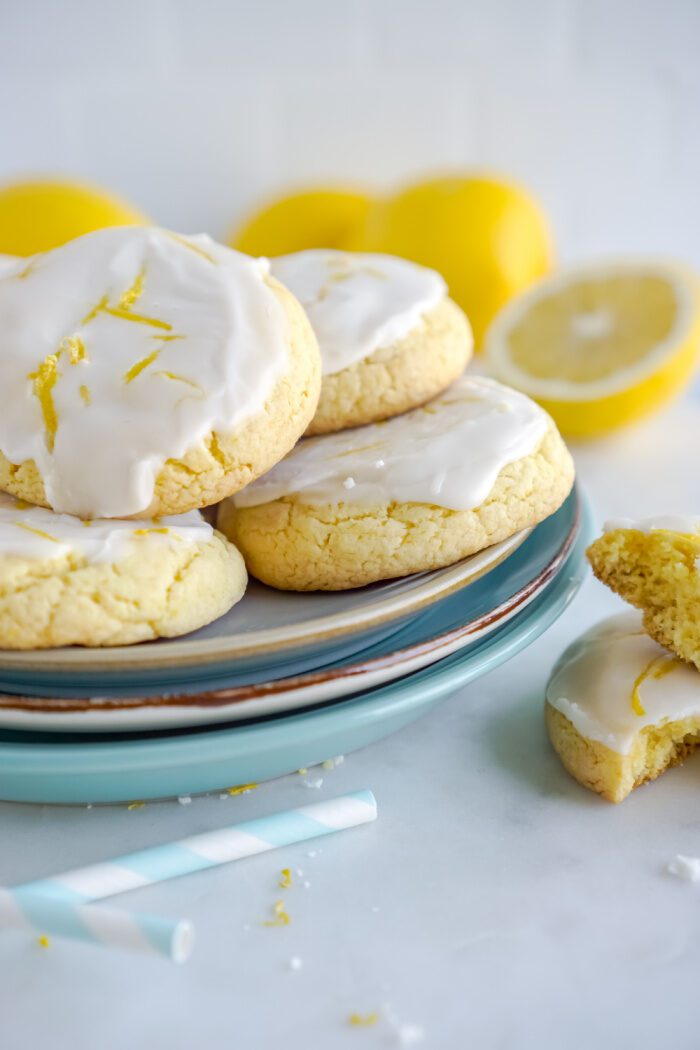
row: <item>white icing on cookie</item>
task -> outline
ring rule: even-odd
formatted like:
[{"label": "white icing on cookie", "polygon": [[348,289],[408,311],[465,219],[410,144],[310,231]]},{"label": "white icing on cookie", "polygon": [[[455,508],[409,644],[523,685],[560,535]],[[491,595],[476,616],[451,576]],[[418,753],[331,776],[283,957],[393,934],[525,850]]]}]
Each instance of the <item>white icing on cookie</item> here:
[{"label": "white icing on cookie", "polygon": [[34,459],[43,478],[48,502],[54,509],[89,517],[123,517],[143,511],[152,501],[155,479],[167,459],[180,457],[214,433],[229,434],[246,418],[260,411],[288,362],[287,328],[283,308],[265,281],[268,265],[217,244],[206,236],[182,237],[161,229],[132,226],[100,230],[0,271],[0,389],[4,403],[0,419],[0,449],[13,464]]},{"label": "white icing on cookie", "polygon": [[55,513],[44,508],[30,506],[4,493],[0,493],[0,558],[19,557],[32,561],[47,560],[73,553],[85,557],[90,563],[115,562],[147,543],[170,544],[182,543],[199,544],[209,542],[214,531],[197,510],[177,516],[168,516],[152,521],[128,521],[109,519],[82,520],[73,516]]},{"label": "white icing on cookie", "polygon": [[640,520],[636,520],[624,518],[607,521],[604,526],[604,532],[608,532],[620,530],[631,530],[646,533],[659,530],[676,532],[681,534],[692,535],[700,532],[700,516],[675,515],[673,516],[659,516]]},{"label": "white icing on cookie", "polygon": [[323,374],[334,374],[375,352],[402,339],[422,323],[423,316],[438,305],[447,295],[447,286],[439,274],[407,260],[388,255],[344,252],[331,250],[308,250],[271,259],[271,272],[302,302],[317,337],[322,355]]},{"label": "white icing on cookie", "polygon": [[677,658],[655,642],[642,629],[640,616],[635,613],[625,613],[607,619],[588,630],[564,652],[555,666],[546,690],[547,702],[567,717],[584,737],[594,740],[621,754],[629,753],[637,733],[645,728],[700,715],[700,675],[695,668]]},{"label": "white icing on cookie", "polygon": [[268,473],[231,498],[237,507],[250,507],[292,495],[310,504],[335,504],[348,501],[382,506],[390,502],[430,504],[456,510],[471,510],[485,501],[503,467],[536,451],[550,424],[545,412],[529,398],[488,378],[464,376],[442,395],[427,405],[381,423],[305,440]]}]

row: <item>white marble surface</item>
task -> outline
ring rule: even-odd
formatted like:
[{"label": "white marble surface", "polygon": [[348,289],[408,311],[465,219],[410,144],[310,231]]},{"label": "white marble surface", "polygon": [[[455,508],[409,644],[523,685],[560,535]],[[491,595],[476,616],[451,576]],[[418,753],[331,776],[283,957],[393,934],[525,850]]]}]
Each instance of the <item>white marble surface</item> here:
[{"label": "white marble surface", "polygon": [[[697,978],[700,961],[700,887],[668,876],[665,866],[675,853],[700,854],[700,762],[690,762],[614,808],[570,781],[548,746],[542,724],[542,694],[549,668],[563,645],[582,627],[620,607],[618,601],[590,579],[575,604],[551,631],[511,663],[472,685],[403,733],[348,758],[311,791],[297,775],[266,785],[243,797],[153,804],[128,812],[125,807],[77,809],[0,804],[0,883],[11,883],[366,785],[377,794],[381,817],[375,825],[127,895],[114,904],[195,920],[198,940],[192,960],[182,967],[55,940],[47,950],[21,933],[0,936],[0,1045],[6,1050],[37,1046],[76,1050],[188,1047],[305,1050],[402,1045],[483,1050],[590,1050],[597,1047],[644,1050],[672,1042],[675,1050],[697,1048]],[[576,454],[599,518],[699,509],[696,451],[700,443],[700,399],[692,395],[668,414]],[[287,928],[265,928],[282,866],[304,871],[283,894],[292,922]],[[382,1014],[375,1026],[356,1030],[347,1023],[351,1012]],[[294,955],[303,961],[298,972],[289,967]]]}]

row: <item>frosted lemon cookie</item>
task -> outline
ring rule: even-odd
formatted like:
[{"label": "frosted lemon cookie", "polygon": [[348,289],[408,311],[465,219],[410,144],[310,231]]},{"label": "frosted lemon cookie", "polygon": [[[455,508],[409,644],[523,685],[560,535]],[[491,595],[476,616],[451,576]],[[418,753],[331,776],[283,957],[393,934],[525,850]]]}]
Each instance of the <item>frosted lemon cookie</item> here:
[{"label": "frosted lemon cookie", "polygon": [[297,590],[339,590],[448,565],[545,518],[559,507],[573,485],[572,459],[548,416],[530,399],[489,379],[465,377],[428,405],[383,423],[302,441],[284,461],[220,508],[218,525],[240,548],[253,575],[277,588]]},{"label": "frosted lemon cookie", "polygon": [[642,610],[645,630],[657,641],[700,668],[700,517],[658,517],[637,522],[626,520],[607,523],[604,535],[589,546],[588,557],[594,572],[599,579],[632,605]]},{"label": "frosted lemon cookie", "polygon": [[614,802],[620,802],[637,786],[660,775],[665,769],[682,761],[700,744],[700,674],[647,636],[637,614],[627,613],[607,619],[589,630],[563,653],[554,669],[546,690],[545,720],[554,747],[567,770],[585,786]]},{"label": "frosted lemon cookie", "polygon": [[125,644],[184,634],[208,623],[225,613],[243,596],[248,578],[240,553],[195,512],[151,522],[104,520],[85,521],[37,507],[27,506],[5,494],[0,494],[0,648],[15,649],[45,648],[68,645],[105,646]]},{"label": "frosted lemon cookie", "polygon": [[297,300],[268,274],[268,264],[220,246],[205,236],[183,237],[155,227],[119,227],[95,231],[52,251],[0,269],[0,488],[28,501],[84,517],[130,517],[182,512],[210,504],[242,487],[280,459],[303,433],[315,410],[320,384],[320,359],[315,337]]},{"label": "frosted lemon cookie", "polygon": [[321,351],[323,372],[320,401],[307,433],[320,434],[389,418],[426,402],[443,390],[463,372],[472,352],[472,334],[464,313],[447,297],[447,287],[440,274],[394,256],[324,250],[309,250],[271,260],[271,272],[300,300],[316,333]]}]

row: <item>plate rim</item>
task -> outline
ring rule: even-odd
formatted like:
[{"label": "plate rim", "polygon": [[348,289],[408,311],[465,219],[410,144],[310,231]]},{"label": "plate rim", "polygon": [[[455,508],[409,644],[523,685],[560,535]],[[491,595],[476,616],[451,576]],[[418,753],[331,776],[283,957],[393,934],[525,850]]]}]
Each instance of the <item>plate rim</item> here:
[{"label": "plate rim", "polygon": [[[494,633],[539,595],[556,576],[569,557],[581,532],[582,522],[582,497],[580,488],[577,484],[572,490],[575,496],[574,512],[568,530],[545,566],[531,579],[498,605],[463,624],[418,642],[369,659],[353,661],[339,667],[323,668],[265,682],[185,693],[148,694],[139,696],[101,697],[98,705],[91,697],[68,697],[56,698],[0,693],[0,710],[21,711],[29,715],[93,713],[164,708],[199,708],[224,707],[282,695],[340,679],[360,678],[388,666],[400,665],[428,652],[437,652],[492,624]],[[417,673],[453,653],[443,653],[425,665],[405,674]],[[391,684],[402,676],[400,672],[394,677],[369,689]],[[326,702],[320,699],[310,702],[310,706]],[[352,690],[346,697],[340,696],[338,700],[346,699],[353,695]],[[357,692],[363,688],[360,682]]]},{"label": "plate rim", "polygon": [[[201,662],[209,656],[225,661],[234,658],[262,656],[281,647],[290,651],[315,643],[370,630],[393,620],[413,615],[475,581],[499,565],[518,549],[533,531],[531,527],[519,531],[502,541],[483,549],[452,565],[430,571],[425,589],[419,589],[413,600],[401,602],[401,596],[393,594],[377,601],[362,615],[362,607],[275,628],[265,628],[236,636],[244,641],[232,645],[224,639],[169,639],[187,650],[179,653],[170,647],[158,657],[159,646],[148,643],[101,648],[65,647],[58,649],[0,650],[0,671],[78,672],[82,670],[111,672],[145,665],[144,670],[158,670],[164,667],[184,667]],[[70,662],[65,659],[68,652],[71,656]]]}]

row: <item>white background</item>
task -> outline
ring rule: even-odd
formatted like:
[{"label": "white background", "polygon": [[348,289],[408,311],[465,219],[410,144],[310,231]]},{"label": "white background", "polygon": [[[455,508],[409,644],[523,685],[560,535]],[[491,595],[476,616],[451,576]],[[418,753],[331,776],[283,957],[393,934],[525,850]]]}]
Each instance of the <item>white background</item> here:
[{"label": "white background", "polygon": [[[372,1029],[352,1030],[346,1017],[390,1004],[399,1021],[424,1029],[423,1045],[448,1050],[557,1050],[697,1048],[700,889],[664,874],[674,853],[700,854],[697,761],[612,807],[577,786],[563,772],[545,739],[540,708],[547,675],[557,651],[582,628],[620,604],[590,579],[579,599],[552,631],[516,660],[451,699],[430,717],[324,774],[321,796],[365,786],[375,789],[382,814],[376,825],[327,840],[313,859],[306,845],[129,895],[125,907],[194,918],[200,938],[191,963],[181,968],[55,941],[47,952],[22,934],[0,937],[0,1047],[90,1050],[217,1048],[308,1050],[399,1045],[386,1016]],[[557,0],[453,2],[295,0],[294,4],[123,0],[114,4],[0,0],[0,177],[50,170],[104,181],[174,228],[220,234],[258,198],[298,181],[344,179],[385,187],[422,172],[468,164],[500,168],[522,178],[541,196],[554,221],[563,258],[657,250],[700,262],[700,104],[700,2]],[[93,810],[0,805],[0,882],[17,882],[317,798],[293,776],[240,798]],[[698,509],[699,401],[691,394],[673,410],[625,433],[575,452],[599,518]],[[286,900],[293,923],[286,929],[264,929],[282,866],[304,867],[308,890],[297,879]],[[304,961],[298,974],[288,968],[293,954]]]},{"label": "white background", "polygon": [[469,165],[503,170],[531,185],[552,216],[563,258],[632,251],[673,253],[699,261],[700,125],[700,3],[693,0],[269,0],[7,0],[0,1],[0,178],[49,170],[94,179],[123,193],[162,223],[189,232],[204,230],[220,238],[253,203],[292,184],[341,179],[383,189],[422,173]]}]

